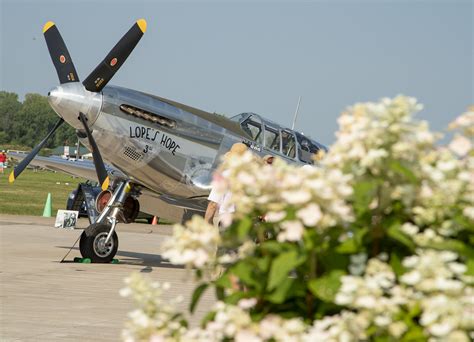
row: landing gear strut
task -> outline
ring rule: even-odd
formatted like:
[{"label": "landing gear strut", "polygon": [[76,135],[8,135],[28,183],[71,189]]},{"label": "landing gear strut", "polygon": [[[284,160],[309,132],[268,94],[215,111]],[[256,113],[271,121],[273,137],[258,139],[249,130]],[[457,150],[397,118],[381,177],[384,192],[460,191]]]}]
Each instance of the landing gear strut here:
[{"label": "landing gear strut", "polygon": [[90,258],[92,262],[99,263],[107,263],[112,261],[118,249],[118,245],[119,241],[115,229],[117,223],[120,215],[123,216],[124,205],[129,197],[132,186],[129,181],[122,181],[117,187],[113,194],[110,198],[97,221],[85,229],[80,238],[80,251],[83,258]]}]

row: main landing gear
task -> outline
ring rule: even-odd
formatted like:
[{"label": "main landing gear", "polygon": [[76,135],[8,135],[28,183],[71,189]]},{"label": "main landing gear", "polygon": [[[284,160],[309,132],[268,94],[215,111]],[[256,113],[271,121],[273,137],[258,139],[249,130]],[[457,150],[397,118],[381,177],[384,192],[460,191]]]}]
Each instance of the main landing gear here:
[{"label": "main landing gear", "polygon": [[134,221],[139,211],[139,204],[132,184],[128,181],[121,181],[118,185],[113,193],[107,190],[98,195],[96,202],[98,211],[101,213],[97,221],[85,229],[81,236],[79,245],[81,254],[83,258],[90,258],[93,263],[108,263],[112,261],[118,249],[119,240],[115,228],[118,222],[122,222],[129,223]]}]

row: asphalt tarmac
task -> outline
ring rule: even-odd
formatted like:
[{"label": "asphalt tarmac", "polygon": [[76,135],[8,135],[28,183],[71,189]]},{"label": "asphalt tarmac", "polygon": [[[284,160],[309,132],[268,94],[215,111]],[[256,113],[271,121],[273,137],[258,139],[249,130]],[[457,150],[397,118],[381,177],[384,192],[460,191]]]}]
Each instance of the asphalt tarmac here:
[{"label": "asphalt tarmac", "polygon": [[[184,310],[188,307],[194,285],[192,275],[182,268],[169,264],[160,258],[161,243],[171,234],[171,226],[139,224],[118,225],[119,250],[116,256],[119,260],[119,264],[83,264],[73,262],[74,257],[81,257],[77,244],[64,261],[60,262],[81,233],[82,229],[68,230],[54,228],[54,218],[23,216],[0,215],[0,341],[119,341],[127,314],[134,309],[132,301],[119,295],[120,289],[124,287],[124,279],[133,272],[141,272],[156,281],[171,283],[167,298],[183,295],[185,299],[180,308]],[[215,301],[213,294],[208,291],[203,296],[195,314],[190,319],[192,325],[198,324],[203,315]],[[86,227],[88,223],[87,219],[80,219],[78,227]]]}]

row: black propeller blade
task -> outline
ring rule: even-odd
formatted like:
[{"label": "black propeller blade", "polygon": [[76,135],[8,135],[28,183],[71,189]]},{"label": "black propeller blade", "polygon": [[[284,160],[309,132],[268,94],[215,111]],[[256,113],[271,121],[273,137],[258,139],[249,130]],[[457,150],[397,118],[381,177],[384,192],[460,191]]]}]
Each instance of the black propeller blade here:
[{"label": "black propeller blade", "polygon": [[109,177],[99,150],[97,145],[93,137],[87,124],[87,119],[83,113],[79,113],[79,118],[83,125],[87,135],[90,144],[92,148],[93,159],[95,167],[99,182],[103,190],[107,190],[109,183]]},{"label": "black propeller blade", "polygon": [[79,78],[76,71],[73,63],[66,46],[56,26],[53,22],[50,21],[45,24],[43,28],[43,32],[52,60],[57,72],[60,83],[78,82]]},{"label": "black propeller blade", "polygon": [[146,21],[140,18],[112,49],[105,58],[83,82],[86,89],[92,92],[100,92],[110,80],[129,56],[145,32],[146,30]]},{"label": "black propeller blade", "polygon": [[61,117],[59,120],[53,128],[43,140],[14,168],[14,170],[10,173],[9,178],[9,183],[13,183],[17,177],[21,174],[31,161],[37,155],[41,148],[45,145],[47,141],[55,132],[61,125],[64,121]]}]

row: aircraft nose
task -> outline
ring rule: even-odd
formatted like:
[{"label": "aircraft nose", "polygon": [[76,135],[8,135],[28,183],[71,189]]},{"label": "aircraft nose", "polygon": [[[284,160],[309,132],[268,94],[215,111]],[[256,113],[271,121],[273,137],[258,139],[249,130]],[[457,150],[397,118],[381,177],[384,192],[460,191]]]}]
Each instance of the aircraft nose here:
[{"label": "aircraft nose", "polygon": [[[49,102],[51,107],[56,111],[57,106],[60,102],[61,98],[61,87],[55,87],[48,92],[48,102]],[[59,112],[58,115],[60,115]]]},{"label": "aircraft nose", "polygon": [[99,115],[102,102],[102,97],[101,93],[93,93],[88,91],[79,83],[66,83],[52,89],[48,92],[48,101],[53,110],[69,124],[77,129],[82,129],[83,125],[78,118],[80,112],[86,115],[89,124],[91,127]]}]

